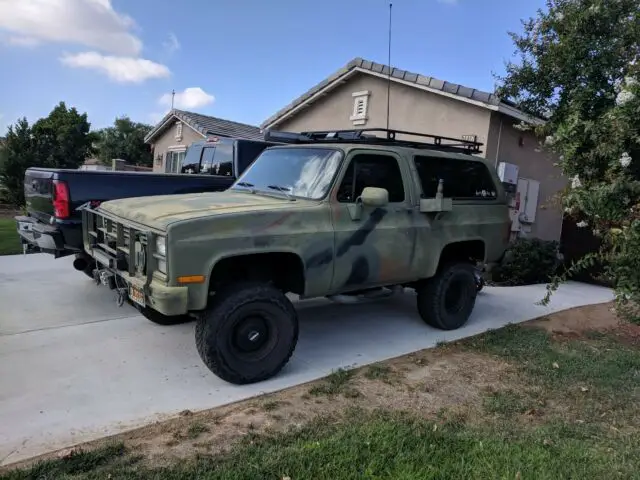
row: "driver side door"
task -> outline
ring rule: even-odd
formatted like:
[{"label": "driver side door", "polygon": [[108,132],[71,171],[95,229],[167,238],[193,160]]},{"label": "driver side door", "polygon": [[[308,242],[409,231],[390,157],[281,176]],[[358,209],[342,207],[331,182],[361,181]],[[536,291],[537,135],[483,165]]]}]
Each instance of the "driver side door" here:
[{"label": "driver side door", "polygon": [[[339,292],[392,284],[410,276],[413,251],[411,243],[415,236],[413,225],[412,191],[408,186],[409,172],[405,170],[406,166],[394,153],[368,150],[354,150],[349,156],[347,166],[332,197],[332,220],[335,231],[335,252],[332,291]],[[366,187],[385,188],[389,194],[389,203],[382,207],[361,206],[361,214],[359,220],[354,213],[358,208],[356,201]]]}]

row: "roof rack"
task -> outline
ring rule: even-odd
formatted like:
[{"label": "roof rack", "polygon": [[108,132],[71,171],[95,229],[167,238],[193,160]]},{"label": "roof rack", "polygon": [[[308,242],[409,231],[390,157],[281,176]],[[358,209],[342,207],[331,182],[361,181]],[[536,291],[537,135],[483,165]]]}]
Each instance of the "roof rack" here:
[{"label": "roof rack", "polygon": [[[265,141],[294,144],[329,143],[359,143],[373,145],[390,145],[421,149],[427,149],[472,154],[481,153],[480,147],[482,143],[475,141],[422,133],[382,128],[367,128],[365,129],[343,130],[309,131],[299,133],[267,130],[264,134]],[[396,135],[402,135],[419,137],[419,140],[402,140],[396,139]],[[375,135],[374,132],[384,133],[384,136]],[[425,143],[424,138],[431,141]]]}]

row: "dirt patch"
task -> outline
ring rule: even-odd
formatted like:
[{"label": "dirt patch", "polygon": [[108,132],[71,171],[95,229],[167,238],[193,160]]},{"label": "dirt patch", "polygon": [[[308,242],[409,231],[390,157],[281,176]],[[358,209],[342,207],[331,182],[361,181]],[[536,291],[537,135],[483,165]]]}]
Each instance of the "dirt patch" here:
[{"label": "dirt patch", "polygon": [[640,347],[640,325],[626,323],[622,324],[612,332],[618,341],[628,345]]},{"label": "dirt patch", "polygon": [[543,328],[549,332],[557,335],[561,337],[578,338],[588,332],[599,331],[606,331],[618,328],[622,323],[618,318],[615,312],[613,302],[608,303],[574,308],[553,314],[527,323],[527,326]]}]

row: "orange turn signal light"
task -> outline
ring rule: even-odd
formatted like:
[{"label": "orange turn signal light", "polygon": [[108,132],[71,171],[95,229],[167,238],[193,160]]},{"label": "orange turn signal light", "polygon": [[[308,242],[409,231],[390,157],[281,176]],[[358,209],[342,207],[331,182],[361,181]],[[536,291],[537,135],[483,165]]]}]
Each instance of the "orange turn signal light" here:
[{"label": "orange turn signal light", "polygon": [[185,284],[193,284],[204,283],[205,281],[205,276],[201,275],[194,275],[190,276],[181,276],[177,278],[178,283]]}]

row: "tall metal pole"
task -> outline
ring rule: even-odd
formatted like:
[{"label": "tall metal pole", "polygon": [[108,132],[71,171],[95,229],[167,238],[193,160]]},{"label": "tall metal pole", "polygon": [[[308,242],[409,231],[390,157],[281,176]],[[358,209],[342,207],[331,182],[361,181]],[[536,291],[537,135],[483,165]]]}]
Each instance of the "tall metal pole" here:
[{"label": "tall metal pole", "polygon": [[388,40],[388,70],[387,93],[387,107],[386,124],[387,130],[389,129],[390,109],[390,101],[391,79],[391,43],[392,21],[392,4],[390,1],[389,6],[389,17]]},{"label": "tall metal pole", "polygon": [[173,88],[172,93],[171,108],[173,111],[174,107],[175,93],[175,91]]}]

